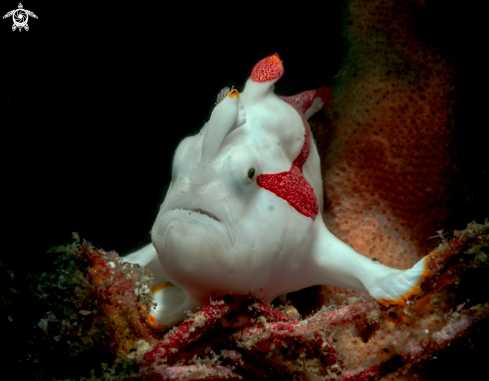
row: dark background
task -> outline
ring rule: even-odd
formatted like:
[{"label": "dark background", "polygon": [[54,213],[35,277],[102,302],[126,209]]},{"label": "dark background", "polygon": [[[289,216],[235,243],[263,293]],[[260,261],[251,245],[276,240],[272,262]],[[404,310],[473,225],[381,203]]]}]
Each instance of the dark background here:
[{"label": "dark background", "polygon": [[[79,232],[82,237],[105,249],[125,253],[149,242],[149,232],[169,184],[171,160],[175,149],[181,139],[198,131],[209,117],[217,94],[222,87],[234,85],[240,90],[256,62],[277,51],[284,63],[286,73],[276,86],[277,94],[288,95],[331,84],[347,49],[343,37],[343,1],[324,2],[320,7],[297,3],[288,7],[283,1],[268,8],[259,2],[229,3],[227,8],[210,5],[195,6],[185,2],[138,2],[107,5],[80,3],[24,1],[23,6],[37,15],[39,19],[29,18],[30,31],[12,31],[12,18],[0,20],[0,28],[2,80],[0,101],[2,134],[2,191],[4,206],[4,240],[9,248],[2,255],[21,265],[36,266],[42,263],[42,253],[51,247],[71,242],[71,232]],[[419,14],[419,32],[422,37],[454,58],[459,72],[458,128],[462,137],[471,132],[470,126],[487,126],[488,75],[487,28],[483,12],[471,3],[426,0],[427,8]],[[17,7],[17,1],[2,1],[1,15]],[[483,138],[475,136],[480,151]]]},{"label": "dark background", "polygon": [[[2,191],[8,193],[3,198],[8,211],[9,241],[29,257],[38,256],[50,247],[71,242],[71,232],[79,232],[81,236],[105,249],[123,253],[141,245],[149,239],[148,233],[169,185],[172,156],[180,140],[199,131],[210,115],[217,95],[222,87],[234,85],[241,90],[255,63],[266,56],[278,52],[284,62],[285,74],[276,90],[283,94],[291,94],[331,83],[331,77],[337,72],[344,53],[342,38],[342,2],[336,2],[323,12],[292,8],[275,12],[256,4],[256,13],[242,7],[225,9],[195,8],[186,3],[138,2],[120,4],[116,7],[60,4],[47,7],[36,1],[23,2],[23,6],[37,15],[38,19],[29,18],[30,31],[11,31],[12,17],[0,21],[0,36],[3,52],[1,98],[3,140],[2,159],[4,171]],[[17,1],[2,2],[2,15],[17,7]]]}]

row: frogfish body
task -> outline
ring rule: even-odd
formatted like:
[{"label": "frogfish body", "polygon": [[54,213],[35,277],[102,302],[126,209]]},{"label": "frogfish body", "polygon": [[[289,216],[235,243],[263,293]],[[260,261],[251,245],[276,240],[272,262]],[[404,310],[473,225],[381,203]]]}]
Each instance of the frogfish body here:
[{"label": "frogfish body", "polygon": [[410,270],[397,270],[373,261],[358,253],[330,233],[322,220],[323,198],[319,155],[307,119],[332,100],[331,89],[326,87],[289,97],[279,97],[274,92],[274,84],[283,74],[283,66],[277,54],[261,61],[255,66],[243,92],[231,91],[216,105],[209,120],[197,135],[184,139],[177,148],[172,165],[172,181],[152,229],[152,244],[125,257],[126,261],[148,267],[155,275],[154,299],[157,305],[151,312],[150,324],[163,327],[183,319],[187,310],[195,311],[214,297],[227,294],[250,294],[268,303],[280,295],[314,285],[329,284],[367,292],[382,303],[406,303],[409,296],[418,292],[418,286],[428,272],[425,257]]}]

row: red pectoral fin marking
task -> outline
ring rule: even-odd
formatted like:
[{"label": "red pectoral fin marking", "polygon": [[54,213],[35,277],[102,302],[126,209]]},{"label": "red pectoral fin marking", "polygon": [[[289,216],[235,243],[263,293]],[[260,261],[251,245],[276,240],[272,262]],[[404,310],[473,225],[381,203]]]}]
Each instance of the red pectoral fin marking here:
[{"label": "red pectoral fin marking", "polygon": [[289,171],[273,174],[262,174],[257,177],[257,182],[259,186],[273,193],[286,201],[300,213],[314,220],[319,210],[317,200],[313,189],[303,175],[301,169],[293,165]]},{"label": "red pectoral fin marking", "polygon": [[[257,177],[257,184],[261,187],[273,193],[287,202],[300,213],[314,220],[319,211],[317,199],[313,189],[302,173],[302,167],[309,156],[311,140],[311,131],[308,123],[302,118],[303,124],[306,132],[302,149],[299,155],[293,162],[289,171],[273,174],[262,174]],[[297,105],[291,104],[296,109]],[[290,104],[286,99],[285,101]]]}]

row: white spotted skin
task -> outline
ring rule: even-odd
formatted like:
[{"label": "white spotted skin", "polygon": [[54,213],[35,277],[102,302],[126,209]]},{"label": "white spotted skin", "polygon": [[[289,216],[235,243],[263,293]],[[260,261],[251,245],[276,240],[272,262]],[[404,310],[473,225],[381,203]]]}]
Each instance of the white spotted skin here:
[{"label": "white spotted skin", "polygon": [[[184,139],[177,148],[173,162],[171,183],[152,230],[152,245],[126,257],[126,261],[143,264],[160,265],[155,274],[155,284],[168,281],[185,292],[170,294],[165,287],[156,299],[171,298],[178,294],[182,300],[169,300],[170,310],[166,314],[164,308],[152,311],[159,324],[170,324],[185,317],[184,311],[201,307],[213,297],[228,294],[251,294],[269,303],[279,295],[317,284],[331,284],[364,291],[379,299],[396,299],[409,291],[421,275],[406,276],[405,272],[384,266],[359,254],[328,231],[321,216],[323,208],[322,182],[319,156],[313,140],[309,156],[303,167],[303,174],[313,188],[321,212],[313,219],[301,214],[284,200],[255,183],[258,175],[288,171],[303,147],[305,132],[301,117],[295,109],[273,93],[273,82],[258,83],[248,79],[245,90],[239,96],[233,91],[216,106],[209,121],[197,135]],[[216,216],[220,222],[191,209],[201,209]],[[253,166],[256,172],[252,179],[248,179],[248,169]]]}]

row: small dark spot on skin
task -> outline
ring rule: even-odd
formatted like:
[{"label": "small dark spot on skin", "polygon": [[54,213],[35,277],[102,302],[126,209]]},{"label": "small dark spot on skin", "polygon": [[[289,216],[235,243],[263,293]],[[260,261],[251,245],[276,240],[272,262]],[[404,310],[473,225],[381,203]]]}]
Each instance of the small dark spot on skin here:
[{"label": "small dark spot on skin", "polygon": [[380,259],[376,257],[372,258],[372,261],[380,263]]},{"label": "small dark spot on skin", "polygon": [[394,319],[397,318],[397,314],[395,312],[391,311],[388,313],[389,317],[394,318]]},{"label": "small dark spot on skin", "polygon": [[388,348],[384,348],[383,350],[385,353],[389,353],[389,349]]}]

